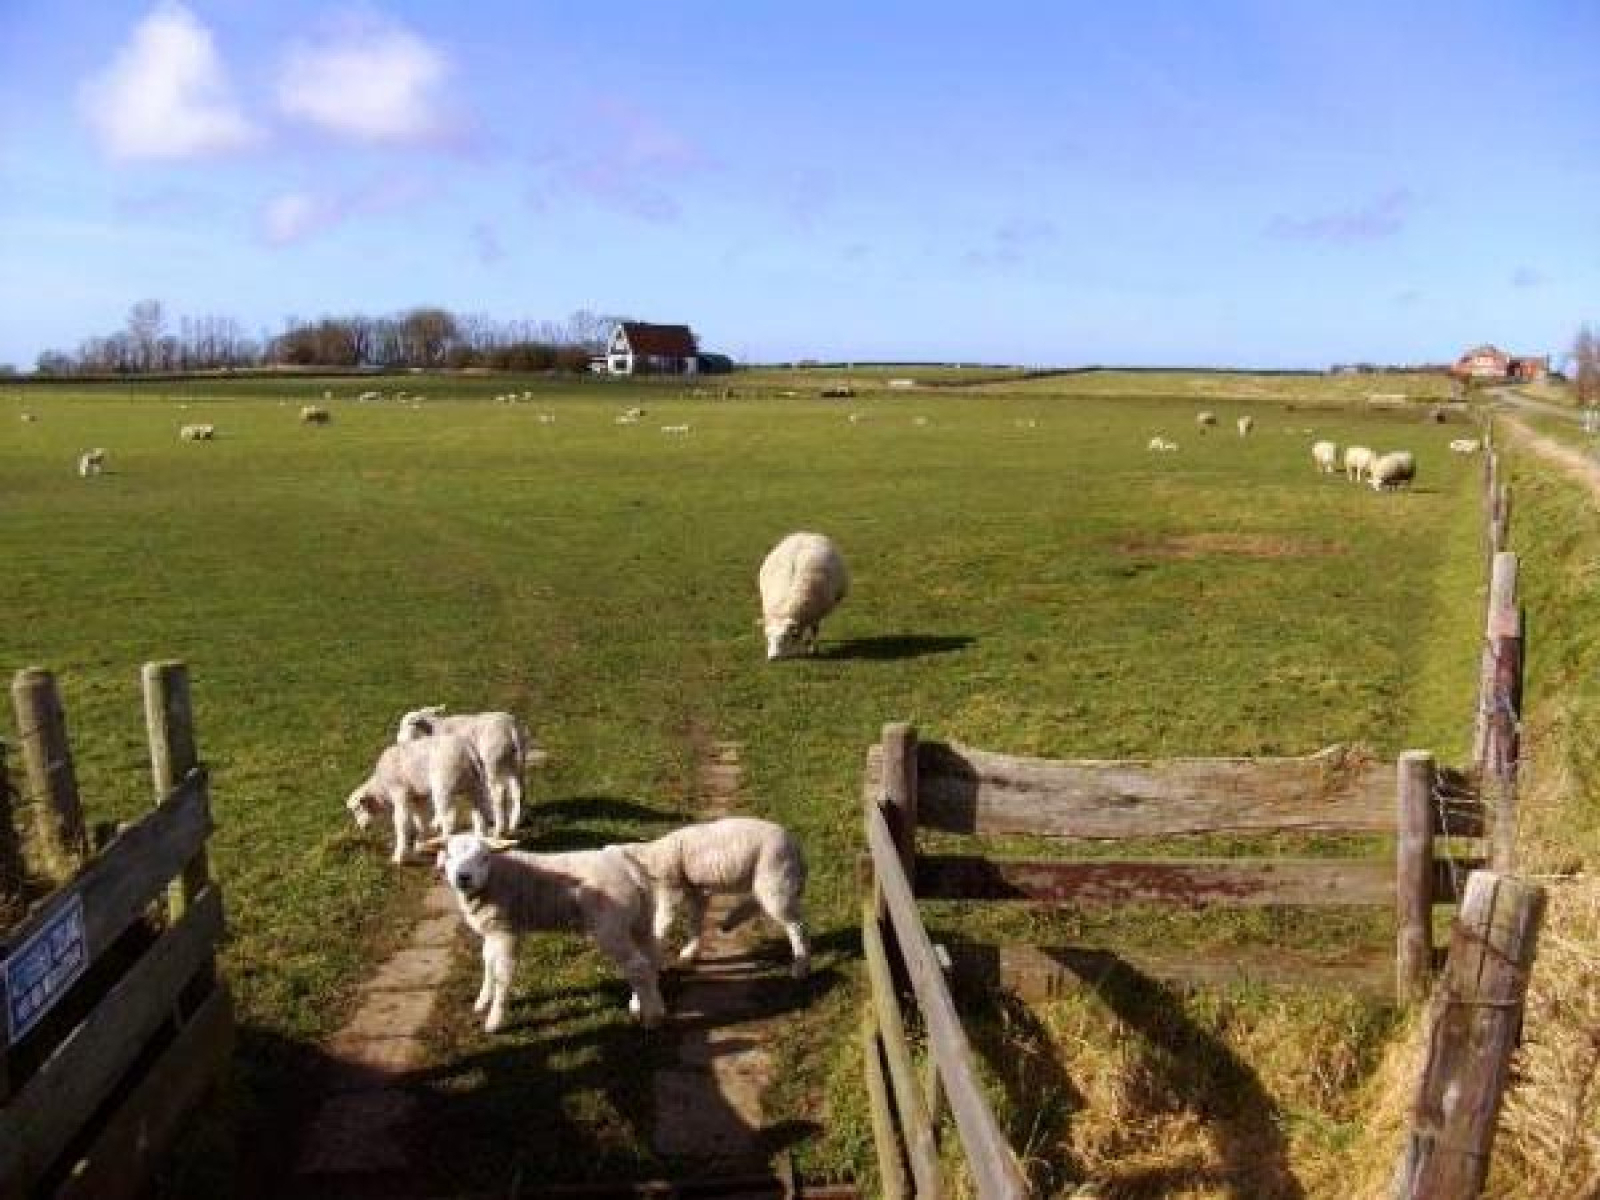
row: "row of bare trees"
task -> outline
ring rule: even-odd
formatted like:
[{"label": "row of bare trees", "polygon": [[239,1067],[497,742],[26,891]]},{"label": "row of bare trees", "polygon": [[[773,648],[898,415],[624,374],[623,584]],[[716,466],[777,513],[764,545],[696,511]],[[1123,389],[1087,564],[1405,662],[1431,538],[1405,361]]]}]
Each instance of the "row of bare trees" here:
[{"label": "row of bare trees", "polygon": [[1592,326],[1585,324],[1579,329],[1571,354],[1574,386],[1578,403],[1581,407],[1600,407],[1600,340]]},{"label": "row of bare trees", "polygon": [[152,299],[131,306],[122,330],[85,339],[74,352],[51,350],[40,355],[36,366],[40,374],[147,374],[269,366],[410,368],[485,367],[511,370],[585,369],[591,354],[601,349],[616,318],[581,309],[562,320],[497,320],[481,314],[456,314],[439,307],[422,306],[387,316],[326,316],[312,320],[288,317],[280,334],[249,337],[237,320],[226,316],[180,317],[172,330],[162,302]]}]

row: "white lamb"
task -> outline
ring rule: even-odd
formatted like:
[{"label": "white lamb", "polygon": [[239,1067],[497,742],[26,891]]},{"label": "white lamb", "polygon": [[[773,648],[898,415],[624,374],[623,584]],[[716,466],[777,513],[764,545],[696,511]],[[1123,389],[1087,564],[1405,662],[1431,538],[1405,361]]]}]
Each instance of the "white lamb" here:
[{"label": "white lamb", "polygon": [[106,449],[101,448],[93,448],[80,455],[78,462],[78,474],[82,477],[102,474],[107,457]]},{"label": "white lamb", "polygon": [[500,837],[510,836],[520,822],[524,790],[524,774],[529,761],[531,742],[526,728],[510,713],[497,711],[446,715],[442,704],[407,712],[400,720],[396,736],[397,743],[406,743],[443,733],[466,739],[477,753],[486,773],[493,815],[492,833]]},{"label": "white lamb", "polygon": [[1247,415],[1237,418],[1236,425],[1239,437],[1247,437],[1253,429],[1254,421],[1252,416]]},{"label": "white lamb", "polygon": [[1376,456],[1373,450],[1364,446],[1351,445],[1343,451],[1343,469],[1348,481],[1359,482],[1367,475]]},{"label": "white lamb", "polygon": [[683,827],[653,841],[621,846],[649,879],[654,899],[654,934],[658,955],[681,905],[686,913],[689,937],[679,954],[680,962],[692,962],[700,951],[705,910],[712,894],[744,896],[720,925],[725,932],[760,909],[786,932],[793,956],[791,974],[802,979],[809,970],[809,952],[803,923],[802,902],[807,875],[806,861],[798,841],[783,827],[771,821],[744,817],[730,817]]},{"label": "white lamb", "polygon": [[1151,438],[1147,445],[1147,450],[1153,452],[1176,452],[1179,448],[1177,443],[1158,435]]},{"label": "white lamb", "polygon": [[1415,456],[1409,451],[1392,451],[1377,457],[1370,468],[1369,477],[1373,488],[1378,491],[1398,489],[1402,484],[1408,486],[1414,481],[1416,472]]},{"label": "white lamb", "polygon": [[180,427],[180,440],[214,440],[215,427],[211,424],[187,424]]},{"label": "white lamb", "polygon": [[305,405],[299,411],[299,418],[302,423],[324,425],[331,422],[331,413],[325,408],[312,405]]},{"label": "white lamb", "polygon": [[389,746],[382,752],[371,775],[351,793],[344,803],[360,828],[366,828],[374,815],[387,809],[392,817],[395,839],[391,861],[403,864],[415,846],[413,836],[426,832],[422,804],[428,802],[433,825],[442,835],[451,835],[456,828],[455,798],[464,796],[471,803],[473,828],[481,833],[490,818],[489,791],[484,765],[470,742],[458,735],[445,733]]},{"label": "white lamb", "polygon": [[648,1029],[665,1017],[652,931],[651,885],[632,859],[618,847],[553,854],[518,852],[494,853],[481,836],[461,833],[448,838],[436,862],[456,896],[466,923],[482,938],[483,980],[473,1011],[487,1014],[484,1029],[492,1034],[505,1026],[507,1001],[514,975],[517,939],[522,933],[540,931],[579,931],[589,934],[598,948],[615,962],[633,990],[629,1008]]},{"label": "white lamb", "polygon": [[691,433],[691,426],[687,424],[679,424],[675,425],[664,425],[660,427],[660,431],[664,434],[675,435],[685,435]]},{"label": "white lamb", "polygon": [[1338,461],[1338,447],[1333,441],[1316,441],[1311,448],[1312,457],[1317,468],[1321,473],[1329,474],[1336,473]]},{"label": "white lamb", "polygon": [[1216,426],[1218,422],[1217,418],[1214,412],[1208,411],[1202,411],[1196,414],[1196,424],[1203,434],[1207,428]]},{"label": "white lamb", "polygon": [[1482,447],[1479,439],[1454,439],[1449,444],[1449,449],[1453,452],[1463,454],[1474,454]]},{"label": "white lamb", "polygon": [[761,564],[758,580],[768,661],[790,656],[803,647],[814,654],[821,621],[847,596],[849,581],[846,565],[835,543],[824,535],[801,531],[790,534],[780,541]]}]

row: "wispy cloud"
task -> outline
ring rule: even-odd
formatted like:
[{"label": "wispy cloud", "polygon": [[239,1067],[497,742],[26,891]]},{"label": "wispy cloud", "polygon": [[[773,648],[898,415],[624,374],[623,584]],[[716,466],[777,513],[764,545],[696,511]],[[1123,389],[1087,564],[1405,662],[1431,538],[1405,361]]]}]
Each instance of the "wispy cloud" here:
[{"label": "wispy cloud", "polygon": [[593,104],[582,147],[559,147],[539,156],[535,163],[547,173],[547,185],[529,190],[528,203],[540,211],[549,208],[555,195],[565,191],[575,192],[604,207],[658,224],[677,220],[682,210],[673,186],[688,177],[711,168],[714,164],[700,147],[661,118],[620,97],[607,96]]},{"label": "wispy cloud", "polygon": [[1408,189],[1398,188],[1386,192],[1365,203],[1349,209],[1304,217],[1275,216],[1268,226],[1268,232],[1275,236],[1297,240],[1345,243],[1376,240],[1396,235],[1404,228],[1410,214],[1413,199]]},{"label": "wispy cloud", "polygon": [[1512,286],[1519,289],[1529,289],[1542,286],[1546,281],[1545,275],[1535,268],[1525,265],[1521,265],[1514,270],[1511,277]]},{"label": "wispy cloud", "polygon": [[345,14],[315,40],[303,40],[289,47],[276,88],[277,105],[285,116],[306,122],[327,133],[354,141],[384,145],[439,145],[458,142],[467,131],[466,122],[452,109],[444,89],[454,68],[445,54],[423,37],[379,15],[366,11]]},{"label": "wispy cloud", "polygon": [[1056,239],[1058,231],[1054,223],[1046,218],[1011,218],[995,228],[986,244],[970,251],[962,257],[968,266],[1009,268],[1019,265],[1036,255]]},{"label": "wispy cloud", "polygon": [[356,187],[339,192],[291,189],[267,198],[259,212],[259,234],[267,245],[280,248],[303,242],[356,218],[369,217],[412,206],[424,201],[436,193],[434,186],[411,177],[399,178],[391,174],[378,177]]},{"label": "wispy cloud", "polygon": [[114,160],[177,160],[202,157],[238,150],[255,142],[260,134],[234,103],[226,71],[210,31],[176,0],[163,0],[140,22],[110,63],[80,86],[78,97],[80,110],[106,154]]}]

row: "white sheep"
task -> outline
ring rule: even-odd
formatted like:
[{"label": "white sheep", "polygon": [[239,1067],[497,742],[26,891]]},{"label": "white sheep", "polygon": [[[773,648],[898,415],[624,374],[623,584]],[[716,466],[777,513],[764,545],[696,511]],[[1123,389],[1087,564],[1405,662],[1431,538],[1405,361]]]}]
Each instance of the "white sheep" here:
[{"label": "white sheep", "polygon": [[1159,435],[1158,435],[1151,438],[1147,445],[1147,450],[1153,452],[1174,452],[1179,449],[1178,444]]},{"label": "white sheep", "polygon": [[1338,461],[1338,447],[1335,442],[1323,440],[1314,443],[1311,448],[1312,457],[1317,468],[1321,473],[1331,474],[1336,472]]},{"label": "white sheep", "polygon": [[664,434],[675,435],[685,435],[691,433],[691,426],[687,424],[679,424],[675,425],[664,425],[660,427],[660,431]]},{"label": "white sheep", "polygon": [[20,418],[23,423],[32,423],[37,420],[36,416],[30,411],[25,410],[20,414]]},{"label": "white sheep", "polygon": [[1410,451],[1391,451],[1378,456],[1371,465],[1369,476],[1373,488],[1378,491],[1398,489],[1402,484],[1409,486],[1414,480],[1416,473],[1415,457]]},{"label": "white sheep", "polygon": [[615,962],[633,991],[629,1007],[648,1029],[665,1017],[652,929],[652,905],[650,883],[631,858],[618,847],[553,854],[518,852],[495,853],[480,836],[459,833],[448,838],[436,860],[469,926],[482,938],[483,980],[473,1011],[486,1014],[484,1030],[493,1034],[505,1026],[507,1002],[514,975],[516,946],[521,933],[541,931],[577,931],[587,933],[599,949]]},{"label": "white sheep", "polygon": [[1251,433],[1254,423],[1253,416],[1245,415],[1237,418],[1236,425],[1238,434],[1241,438],[1246,437]]},{"label": "white sheep", "polygon": [[1213,427],[1217,425],[1218,420],[1214,412],[1208,411],[1202,411],[1196,414],[1196,423],[1201,432],[1204,433],[1208,427]]},{"label": "white sheep", "polygon": [[215,426],[211,424],[187,424],[180,427],[180,439],[197,441],[202,440],[213,440],[215,435]]},{"label": "white sheep", "polygon": [[683,827],[649,842],[621,846],[647,876],[653,889],[655,938],[658,955],[680,907],[686,912],[689,936],[679,955],[680,962],[693,962],[699,954],[705,910],[712,894],[736,895],[744,898],[724,918],[720,928],[729,930],[759,909],[786,932],[793,956],[791,972],[796,979],[806,976],[810,960],[803,922],[802,901],[807,875],[805,858],[797,840],[783,827],[771,821],[745,817],[729,817]]},{"label": "white sheep", "polygon": [[634,425],[639,423],[640,418],[635,416],[626,413],[618,415],[614,419],[615,425]]},{"label": "white sheep", "polygon": [[768,661],[790,656],[803,646],[814,654],[821,621],[847,596],[849,581],[846,565],[835,543],[824,535],[801,531],[785,536],[767,556],[759,569],[758,580]]},{"label": "white sheep", "polygon": [[553,424],[556,420],[555,414],[551,413],[540,413],[537,417],[538,423],[543,424]]},{"label": "white sheep", "polygon": [[524,772],[531,758],[543,762],[543,753],[534,748],[530,755],[531,740],[524,725],[510,713],[498,711],[445,715],[444,705],[433,705],[405,713],[398,724],[396,743],[406,743],[443,733],[466,739],[476,752],[486,772],[493,816],[493,831],[496,836],[508,836],[520,823],[524,789]]},{"label": "white sheep", "polygon": [[369,777],[350,793],[344,804],[360,828],[366,828],[374,815],[387,809],[392,817],[395,838],[392,859],[396,864],[405,862],[413,848],[413,834],[422,834],[426,827],[421,806],[425,800],[430,804],[433,825],[443,836],[455,832],[455,797],[464,796],[471,802],[473,828],[481,833],[490,818],[489,788],[484,764],[470,742],[454,734],[439,734],[386,747]]},{"label": "white sheep", "polygon": [[92,475],[98,475],[103,472],[107,458],[107,451],[103,448],[93,448],[82,453],[78,460],[78,473],[80,477],[88,477]]},{"label": "white sheep", "polygon": [[325,408],[313,405],[304,405],[299,411],[299,418],[302,423],[320,425],[325,425],[331,422],[331,413]]},{"label": "white sheep", "polygon": [[1454,439],[1449,444],[1449,449],[1453,452],[1461,454],[1472,454],[1478,452],[1481,447],[1480,439]]},{"label": "white sheep", "polygon": [[1345,448],[1343,455],[1343,469],[1348,481],[1360,482],[1370,470],[1376,455],[1372,449],[1364,446],[1354,445]]},{"label": "white sheep", "polygon": [[631,418],[636,421],[643,418],[647,414],[647,410],[642,407],[632,407],[624,411],[623,416]]}]

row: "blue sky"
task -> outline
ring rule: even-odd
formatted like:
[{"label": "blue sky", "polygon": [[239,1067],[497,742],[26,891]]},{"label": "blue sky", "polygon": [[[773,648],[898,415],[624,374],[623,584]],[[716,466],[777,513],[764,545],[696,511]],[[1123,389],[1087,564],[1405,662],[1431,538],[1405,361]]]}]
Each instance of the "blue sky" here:
[{"label": "blue sky", "polygon": [[30,368],[40,351],[120,328],[135,300],[161,298],[169,315],[234,315],[251,331],[277,332],[286,316],[393,312],[422,302],[499,318],[560,318],[578,308],[693,324],[704,346],[744,358],[963,359],[1003,362],[1318,366],[1341,360],[1438,361],[1485,339],[1519,352],[1563,352],[1581,320],[1600,321],[1600,6],[1591,1],[1423,4],[1350,2],[870,3],[866,0],[557,4],[505,0],[328,4],[286,0],[0,0],[0,361]]}]

